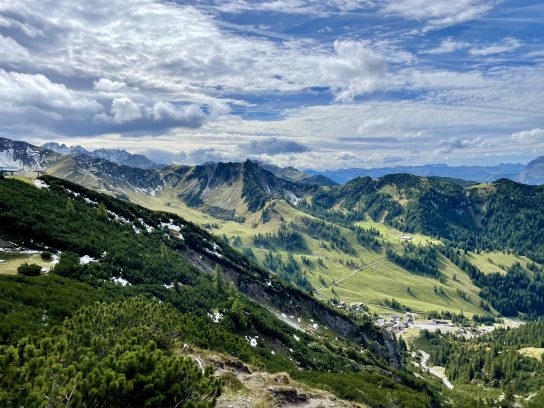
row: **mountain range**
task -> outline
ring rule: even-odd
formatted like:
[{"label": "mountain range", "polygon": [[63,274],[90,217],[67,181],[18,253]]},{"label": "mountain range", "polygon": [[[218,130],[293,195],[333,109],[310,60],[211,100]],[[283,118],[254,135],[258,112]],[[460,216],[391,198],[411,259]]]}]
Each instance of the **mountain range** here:
[{"label": "mountain range", "polygon": [[[212,326],[225,318],[223,338],[226,345],[237,344],[230,336],[245,336],[245,341],[265,348],[239,355],[235,349],[197,337],[197,343],[230,355],[213,364],[224,367],[231,357],[249,360],[268,370],[284,370],[311,385],[334,391],[338,396],[374,406],[387,406],[382,393],[366,383],[355,386],[368,370],[380,387],[394,387],[392,406],[439,406],[435,392],[414,381],[410,368],[420,363],[419,356],[404,352],[404,342],[395,343],[393,334],[407,337],[416,326],[401,322],[384,323],[384,317],[393,314],[450,320],[478,325],[482,322],[497,323],[505,319],[537,319],[544,315],[544,186],[527,185],[505,178],[481,184],[452,177],[420,176],[405,173],[357,177],[340,185],[319,176],[317,184],[309,173],[253,161],[138,168],[80,152],[63,154],[22,142],[0,139],[3,160],[30,173],[39,167],[48,174],[35,181],[22,177],[0,179],[0,241],[25,248],[40,245],[53,251],[75,253],[70,261],[66,254],[53,274],[91,284],[88,296],[98,296],[102,286],[111,281],[128,286],[118,295],[148,294],[183,311],[211,321]],[[451,367],[453,363],[438,358],[458,349],[435,350],[441,343],[422,329],[435,326],[426,322],[409,341],[433,353],[433,363]],[[501,349],[491,360],[501,362],[510,379],[522,380],[540,367],[526,360],[522,370],[510,370],[513,360],[522,358],[518,351],[503,358]],[[478,388],[481,380],[455,371],[446,372],[466,387]],[[538,158],[523,171],[524,180],[537,181],[543,162]],[[0,327],[0,336],[18,336],[12,327],[25,326],[22,322]],[[518,388],[519,394],[528,397],[538,390],[540,377],[526,390]],[[437,376],[420,369],[417,374],[432,384]],[[500,390],[500,381],[484,383],[493,391]],[[469,373],[471,362],[456,362]],[[221,287],[223,294],[217,299],[211,293]],[[537,340],[522,343],[526,347],[537,345]],[[215,263],[222,265],[222,275],[215,271]],[[456,393],[454,398],[469,398],[465,393]],[[201,276],[216,275],[210,282]],[[393,386],[386,379],[396,375]],[[42,309],[31,312],[41,318]],[[459,406],[475,406],[472,400]],[[62,281],[60,287],[72,284]]]},{"label": "mountain range", "polygon": [[481,183],[491,182],[502,178],[506,178],[528,184],[544,184],[544,170],[541,165],[544,161],[544,157],[540,157],[526,165],[520,164],[501,164],[493,166],[449,166],[445,164],[430,164],[419,166],[403,166],[376,168],[353,168],[318,171],[310,169],[304,170],[306,174],[319,175],[323,175],[339,184],[343,184],[357,177],[368,176],[374,178],[378,178],[388,174],[405,173],[421,176],[450,178]]},{"label": "mountain range", "polygon": [[139,154],[133,154],[121,149],[98,149],[90,151],[78,145],[69,147],[64,144],[59,144],[54,142],[50,142],[43,145],[41,148],[54,151],[63,155],[85,155],[94,158],[103,159],[118,164],[145,169],[157,168],[161,166],[148,159],[146,156]]},{"label": "mountain range", "polygon": [[[358,177],[368,176],[376,179],[389,174],[406,173],[420,176],[448,178],[478,183],[484,183],[506,178],[527,184],[539,185],[544,183],[544,156],[537,158],[526,165],[520,164],[501,164],[493,166],[449,166],[445,164],[430,164],[419,166],[401,166],[377,168],[352,168],[320,171],[312,169],[300,170],[294,167],[282,167],[269,163],[258,161],[260,167],[272,173],[277,177],[289,181],[305,184],[324,186],[333,186],[337,184],[343,184]],[[0,165],[4,167],[15,167],[24,169],[45,166],[59,158],[51,152],[66,156],[86,156],[90,158],[106,160],[113,163],[146,170],[159,170],[169,166],[162,164],[155,163],[144,155],[130,153],[122,149],[104,149],[88,150],[79,145],[73,146],[51,142],[47,143],[40,147],[0,137]]]}]

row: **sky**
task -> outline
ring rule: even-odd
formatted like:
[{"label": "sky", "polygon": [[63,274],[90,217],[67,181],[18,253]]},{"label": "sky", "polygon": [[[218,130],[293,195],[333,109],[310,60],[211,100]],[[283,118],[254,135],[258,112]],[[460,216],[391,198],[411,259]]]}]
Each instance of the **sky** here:
[{"label": "sky", "polygon": [[320,169],[406,165],[433,163],[489,165],[506,162],[527,162],[544,153],[544,2],[540,0],[249,0],[220,1],[88,0],[0,0],[0,136],[41,144],[51,141],[90,148],[121,148],[146,155],[157,162],[196,164],[208,161],[237,161],[251,158],[285,166]]}]

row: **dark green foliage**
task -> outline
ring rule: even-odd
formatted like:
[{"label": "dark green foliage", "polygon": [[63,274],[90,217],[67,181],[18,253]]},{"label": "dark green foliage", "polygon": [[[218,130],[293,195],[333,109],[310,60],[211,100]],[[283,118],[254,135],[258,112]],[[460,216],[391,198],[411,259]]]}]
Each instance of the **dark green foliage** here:
[{"label": "dark green foliage", "polygon": [[98,291],[91,286],[76,281],[65,279],[50,273],[46,276],[28,278],[23,276],[0,276],[0,344],[14,343],[21,338],[30,334],[35,334],[45,327],[60,324],[67,317],[73,313],[80,307],[106,298],[115,299],[116,288],[112,287],[109,291]]},{"label": "dark green foliage", "polygon": [[27,276],[39,276],[41,272],[42,267],[36,264],[31,264],[25,263],[21,265],[20,265],[17,270],[19,274]]},{"label": "dark green foliage", "polygon": [[299,265],[291,253],[288,254],[287,261],[284,261],[280,254],[275,254],[270,251],[268,251],[265,256],[264,262],[264,266],[276,273],[285,281],[290,282],[308,292],[312,292],[313,289],[308,279],[303,274]]},{"label": "dark green foliage", "polygon": [[332,249],[338,250],[348,254],[354,255],[355,251],[353,247],[340,229],[340,228],[332,224],[321,221],[313,218],[303,217],[290,225],[290,227],[299,231],[308,234],[312,239],[327,241]]},{"label": "dark green foliage", "polygon": [[303,236],[298,232],[293,229],[288,227],[284,223],[279,227],[279,231],[275,234],[268,233],[264,234],[259,233],[253,236],[253,241],[256,246],[268,249],[277,250],[284,250],[292,252],[303,252],[309,250]]},{"label": "dark green foliage", "polygon": [[520,312],[525,314],[529,317],[541,316],[544,312],[544,277],[542,272],[534,272],[532,277],[523,269],[519,263],[515,263],[504,276],[498,273],[488,274],[484,274],[468,260],[468,258],[460,251],[444,246],[439,250],[462,270],[466,272],[471,278],[475,284],[481,288],[480,296],[488,301],[496,309],[505,316],[515,316]]},{"label": "dark green foliage", "polygon": [[381,250],[382,246],[380,239],[381,234],[378,230],[372,227],[368,229],[364,229],[360,227],[355,228],[356,237],[359,243],[364,246],[371,249],[377,251]]},{"label": "dark green foliage", "polygon": [[51,252],[47,251],[43,251],[41,254],[41,258],[45,261],[51,261],[53,256],[53,254]]},{"label": "dark green foliage", "polygon": [[0,400],[3,406],[58,406],[62,404],[77,407],[121,406],[132,407],[213,407],[220,392],[220,381],[213,377],[210,368],[202,372],[196,363],[189,358],[173,354],[176,339],[183,328],[176,324],[176,313],[173,309],[140,299],[132,299],[119,304],[100,304],[82,309],[62,325],[43,336],[35,338],[24,338],[15,346],[0,346],[0,365],[3,373],[0,383]]},{"label": "dark green foliage", "polygon": [[403,252],[399,253],[390,247],[386,248],[386,255],[387,259],[412,272],[438,278],[440,274],[438,267],[438,251],[432,246],[415,245],[409,242],[410,243],[403,244]]},{"label": "dark green foliage", "polygon": [[226,221],[234,221],[240,223],[245,223],[245,217],[237,215],[235,210],[230,210],[218,207],[213,206],[206,209],[205,212],[218,219]]},{"label": "dark green foliage", "polygon": [[405,305],[404,305],[399,302],[394,298],[390,299],[387,298],[380,302],[382,305],[395,310],[403,311],[407,311],[407,312],[411,311],[411,309]]}]

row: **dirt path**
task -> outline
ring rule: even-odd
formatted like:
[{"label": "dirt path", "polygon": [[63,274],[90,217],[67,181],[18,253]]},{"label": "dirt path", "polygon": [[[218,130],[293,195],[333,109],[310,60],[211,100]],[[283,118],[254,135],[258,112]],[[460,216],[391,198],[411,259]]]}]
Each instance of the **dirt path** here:
[{"label": "dirt path", "polygon": [[450,382],[445,374],[445,368],[440,366],[436,366],[430,367],[427,365],[430,355],[422,350],[417,350],[421,353],[422,357],[420,365],[422,369],[427,370],[432,374],[437,377],[441,379],[443,383],[447,388],[452,389],[454,388],[453,384]]},{"label": "dirt path", "polygon": [[[383,258],[357,269],[354,271],[348,276],[335,282],[334,285],[337,285],[342,282],[350,278],[362,270],[363,270],[377,264],[386,260],[387,259]],[[316,292],[322,289],[324,289],[329,287],[333,284],[329,285],[325,285],[317,289],[316,288]]]}]

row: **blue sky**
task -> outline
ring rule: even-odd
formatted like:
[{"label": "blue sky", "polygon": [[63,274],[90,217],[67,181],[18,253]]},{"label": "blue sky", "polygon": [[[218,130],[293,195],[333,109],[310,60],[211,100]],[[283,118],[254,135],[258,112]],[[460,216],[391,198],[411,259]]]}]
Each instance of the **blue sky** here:
[{"label": "blue sky", "polygon": [[89,148],[114,147],[147,154],[154,160],[190,163],[251,158],[307,168],[373,167],[444,162],[452,165],[524,162],[544,153],[544,2],[535,0],[335,0],[205,1],[91,0],[84,2],[41,0],[0,1],[0,136],[26,140],[40,144],[50,140]]}]

